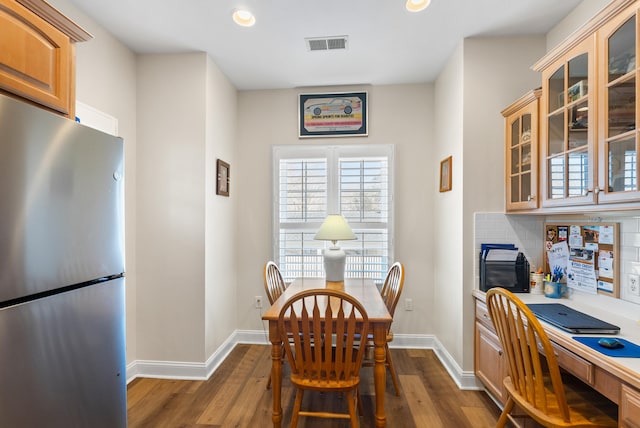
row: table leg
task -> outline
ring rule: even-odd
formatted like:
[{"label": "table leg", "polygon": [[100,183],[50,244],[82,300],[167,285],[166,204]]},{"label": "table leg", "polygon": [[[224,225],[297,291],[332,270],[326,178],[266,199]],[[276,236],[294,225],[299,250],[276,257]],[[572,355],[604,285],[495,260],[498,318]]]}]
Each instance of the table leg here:
[{"label": "table leg", "polygon": [[386,352],[385,350],[387,325],[375,325],[373,330],[374,338],[374,379],[376,404],[375,425],[378,428],[386,427],[386,419],[384,407],[384,400],[386,381],[386,368],[385,364],[386,360]]},{"label": "table leg", "polygon": [[272,420],[274,428],[280,428],[282,420],[281,394],[282,376],[282,344],[278,330],[277,321],[269,321],[269,337],[272,344],[272,368],[271,373],[272,387],[273,401]]}]

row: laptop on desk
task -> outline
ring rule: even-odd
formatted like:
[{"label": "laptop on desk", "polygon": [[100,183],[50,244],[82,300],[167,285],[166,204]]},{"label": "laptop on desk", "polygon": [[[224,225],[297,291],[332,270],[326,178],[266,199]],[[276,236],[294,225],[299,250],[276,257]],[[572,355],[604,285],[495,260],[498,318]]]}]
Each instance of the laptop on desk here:
[{"label": "laptop on desk", "polygon": [[561,304],[555,303],[544,303],[540,304],[529,304],[527,305],[536,316],[539,319],[568,332],[576,334],[618,334],[621,329],[617,326],[606,322],[594,317]]}]

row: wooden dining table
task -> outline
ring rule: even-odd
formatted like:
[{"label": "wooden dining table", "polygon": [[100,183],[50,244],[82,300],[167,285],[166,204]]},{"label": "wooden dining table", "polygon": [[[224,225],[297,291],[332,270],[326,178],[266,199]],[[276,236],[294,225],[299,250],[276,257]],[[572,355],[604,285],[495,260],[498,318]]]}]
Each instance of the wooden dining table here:
[{"label": "wooden dining table", "polygon": [[291,297],[303,290],[329,288],[341,290],[355,298],[363,305],[368,315],[374,343],[374,379],[376,408],[375,413],[375,427],[386,427],[386,419],[384,405],[384,400],[386,380],[386,369],[385,365],[386,355],[385,348],[387,333],[392,321],[392,317],[389,313],[380,293],[373,280],[369,279],[347,279],[343,282],[330,282],[322,278],[300,278],[293,281],[282,294],[264,314],[262,319],[269,322],[269,339],[272,345],[272,382],[273,404],[272,419],[274,428],[280,428],[283,416],[281,401],[282,369],[282,344],[278,324],[278,318],[282,307]]}]

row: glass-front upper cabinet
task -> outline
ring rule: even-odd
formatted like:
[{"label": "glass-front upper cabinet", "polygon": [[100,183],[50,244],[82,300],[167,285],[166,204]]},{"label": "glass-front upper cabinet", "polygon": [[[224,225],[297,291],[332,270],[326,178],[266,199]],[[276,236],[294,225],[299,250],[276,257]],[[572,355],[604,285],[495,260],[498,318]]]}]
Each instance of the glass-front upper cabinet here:
[{"label": "glass-front upper cabinet", "polygon": [[538,115],[541,89],[529,92],[502,111],[505,121],[506,189],[506,211],[530,209],[538,208],[538,150],[539,146],[538,131],[539,116]]},{"label": "glass-front upper cabinet", "polygon": [[595,157],[594,137],[596,98],[595,83],[595,67],[594,58],[595,36],[587,38],[566,54],[543,70],[543,83],[541,133],[541,163],[542,205],[546,207],[591,204],[595,202],[598,191],[594,175]]},{"label": "glass-front upper cabinet", "polygon": [[638,88],[637,42],[638,38],[637,8],[635,6],[599,30],[599,51],[602,55],[600,74],[600,85],[603,89],[600,102],[599,145],[598,159],[599,175],[598,184],[600,188],[599,202],[622,202],[640,199],[638,180],[638,129],[636,125],[638,117],[636,103]]}]

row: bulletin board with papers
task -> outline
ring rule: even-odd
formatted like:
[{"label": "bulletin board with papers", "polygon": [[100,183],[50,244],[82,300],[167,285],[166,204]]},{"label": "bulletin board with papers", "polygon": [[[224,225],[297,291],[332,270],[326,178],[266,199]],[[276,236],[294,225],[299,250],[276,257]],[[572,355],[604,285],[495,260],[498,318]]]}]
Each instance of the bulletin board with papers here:
[{"label": "bulletin board with papers", "polygon": [[618,223],[587,223],[568,222],[564,223],[544,223],[544,250],[543,259],[545,263],[544,269],[545,279],[555,281],[559,278],[559,282],[566,282],[569,288],[592,294],[603,294],[619,298],[619,241],[618,237],[619,229]]}]

